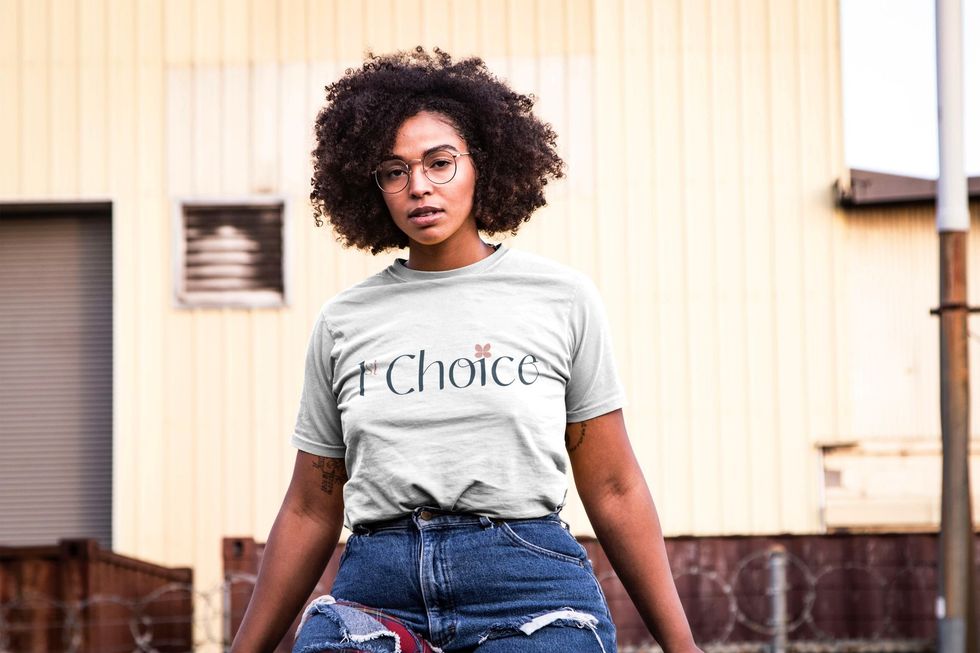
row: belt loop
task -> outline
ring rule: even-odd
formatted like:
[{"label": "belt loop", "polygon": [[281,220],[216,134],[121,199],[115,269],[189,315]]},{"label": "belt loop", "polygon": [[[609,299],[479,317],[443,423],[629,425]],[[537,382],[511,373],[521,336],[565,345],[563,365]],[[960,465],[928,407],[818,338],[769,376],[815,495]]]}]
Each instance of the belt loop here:
[{"label": "belt loop", "polygon": [[494,528],[495,524],[495,520],[482,514],[479,518],[481,526],[484,528]]}]

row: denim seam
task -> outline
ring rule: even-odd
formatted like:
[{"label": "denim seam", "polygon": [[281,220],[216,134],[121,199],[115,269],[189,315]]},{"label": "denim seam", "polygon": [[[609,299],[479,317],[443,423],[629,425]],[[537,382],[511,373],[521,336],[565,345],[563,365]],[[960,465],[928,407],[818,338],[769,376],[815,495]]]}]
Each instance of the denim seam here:
[{"label": "denim seam", "polygon": [[347,542],[344,543],[344,548],[338,561],[338,565],[342,565],[349,556],[352,548],[350,544],[353,536],[348,538]]},{"label": "denim seam", "polygon": [[457,608],[450,573],[451,566],[444,565],[444,561],[440,560],[439,564],[441,568],[441,572],[445,579],[445,586],[442,593],[444,601],[446,605],[446,611],[453,615],[453,619],[447,628],[447,640],[451,640],[456,637],[458,620],[457,619]]},{"label": "denim seam", "polygon": [[381,527],[374,529],[370,530],[366,530],[362,535],[369,537],[380,533],[389,532],[407,532],[412,530],[409,526],[403,525],[401,526],[397,526]]},{"label": "denim seam", "polygon": [[534,544],[522,538],[505,522],[500,524],[500,530],[518,547],[527,551],[577,565],[584,568],[585,564],[581,559],[572,556],[547,549]]},{"label": "denim seam", "polygon": [[606,614],[610,621],[613,620],[607,599],[599,581],[593,570],[590,569],[590,574],[594,583],[597,595],[601,603],[604,607]]}]

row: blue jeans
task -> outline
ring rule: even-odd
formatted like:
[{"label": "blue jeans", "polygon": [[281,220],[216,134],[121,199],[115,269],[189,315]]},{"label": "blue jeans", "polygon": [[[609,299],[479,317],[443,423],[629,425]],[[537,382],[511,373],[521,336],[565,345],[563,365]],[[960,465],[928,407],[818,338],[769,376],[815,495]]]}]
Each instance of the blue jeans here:
[{"label": "blue jeans", "polygon": [[[572,537],[557,514],[526,520],[497,520],[483,516],[419,508],[405,518],[358,528],[348,540],[331,594],[337,601],[371,607],[394,619],[441,651],[483,653],[616,653],[615,631],[605,599],[583,547]],[[338,605],[327,599],[309,607],[298,635],[293,653],[312,653],[320,651],[364,651],[382,653],[398,650],[394,639],[368,634],[369,629],[337,612]]]}]

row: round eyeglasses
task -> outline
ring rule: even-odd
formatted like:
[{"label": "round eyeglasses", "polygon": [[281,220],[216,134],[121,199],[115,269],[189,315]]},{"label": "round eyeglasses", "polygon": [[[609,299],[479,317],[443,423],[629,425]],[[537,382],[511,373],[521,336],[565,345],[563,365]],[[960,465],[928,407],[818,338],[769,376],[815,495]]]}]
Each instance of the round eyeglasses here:
[{"label": "round eyeglasses", "polygon": [[412,173],[410,163],[420,161],[424,175],[434,184],[446,184],[454,178],[457,170],[457,157],[468,156],[470,152],[460,153],[445,150],[439,150],[428,153],[425,157],[408,162],[395,159],[383,162],[372,172],[377,185],[383,192],[391,194],[400,192],[407,187]]}]

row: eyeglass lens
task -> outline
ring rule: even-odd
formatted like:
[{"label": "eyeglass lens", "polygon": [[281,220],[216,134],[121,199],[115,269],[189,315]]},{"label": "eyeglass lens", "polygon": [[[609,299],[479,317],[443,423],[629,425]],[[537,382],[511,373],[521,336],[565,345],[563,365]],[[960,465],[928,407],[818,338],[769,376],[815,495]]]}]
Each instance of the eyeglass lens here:
[{"label": "eyeglass lens", "polygon": [[[453,179],[457,170],[456,157],[460,155],[445,151],[437,151],[428,154],[422,161],[423,174],[433,183],[440,184],[446,184]],[[397,160],[382,162],[376,173],[376,179],[379,186],[384,192],[391,193],[401,192],[408,184],[412,168],[407,163]]]}]

